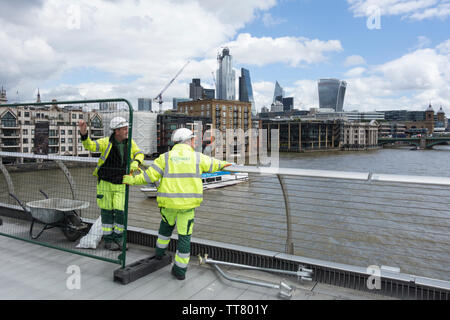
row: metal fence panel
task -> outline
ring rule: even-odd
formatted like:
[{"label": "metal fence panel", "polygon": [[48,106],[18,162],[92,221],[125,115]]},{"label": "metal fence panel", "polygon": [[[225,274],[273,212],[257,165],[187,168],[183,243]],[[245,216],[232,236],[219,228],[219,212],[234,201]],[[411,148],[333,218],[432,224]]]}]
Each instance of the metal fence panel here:
[{"label": "metal fence panel", "polygon": [[[100,210],[97,204],[97,178],[92,174],[97,165],[98,158],[101,154],[95,151],[87,152],[82,145],[78,128],[78,121],[82,119],[87,122],[89,137],[94,141],[100,138],[110,136],[109,122],[114,117],[120,116],[129,122],[128,138],[131,142],[133,117],[131,104],[123,99],[52,102],[1,105],[2,110],[16,114],[17,123],[2,125],[2,148],[0,152],[2,174],[0,178],[0,213],[3,223],[0,227],[0,235],[7,236],[58,249],[95,258],[106,261],[125,265],[126,255],[125,250],[128,208],[128,187],[123,188],[125,227],[122,252],[104,249],[100,244],[95,248],[79,248],[80,238],[88,235],[90,225],[100,218]],[[127,165],[125,173],[129,172],[131,148],[126,148],[128,152],[124,155]],[[11,137],[19,136],[20,142],[3,143]],[[38,136],[38,123],[45,123],[44,129]],[[32,114],[28,120],[20,122],[24,113]],[[31,134],[33,141],[32,148],[29,148],[30,131],[36,131]]]}]

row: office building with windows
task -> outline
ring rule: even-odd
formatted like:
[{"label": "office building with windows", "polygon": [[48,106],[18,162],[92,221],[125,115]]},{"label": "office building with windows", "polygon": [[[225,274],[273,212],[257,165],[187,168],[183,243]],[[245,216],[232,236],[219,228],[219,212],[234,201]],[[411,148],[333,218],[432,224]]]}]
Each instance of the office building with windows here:
[{"label": "office building with windows", "polygon": [[217,58],[219,67],[217,71],[216,88],[216,98],[219,100],[236,100],[235,87],[235,72],[233,68],[232,61],[232,57],[228,48],[224,48],[221,55],[220,53]]},{"label": "office building with windows", "polygon": [[168,151],[173,145],[171,138],[172,134],[176,129],[181,128],[188,128],[193,130],[196,122],[202,122],[203,132],[211,128],[211,118],[204,116],[190,116],[186,114],[179,113],[173,112],[162,114],[158,114],[157,119],[157,152],[161,154]]},{"label": "office building with windows", "polygon": [[190,99],[195,100],[203,99],[204,90],[202,86],[201,85],[201,80],[198,78],[194,78],[190,84],[189,85],[189,95]]},{"label": "office building with windows", "polygon": [[338,112],[343,111],[343,108],[347,82],[336,79],[320,79],[318,83],[319,104],[320,108],[330,108]]},{"label": "office building with windows", "polygon": [[277,80],[276,82],[274,91],[273,102],[278,101],[282,103],[285,95],[284,89],[282,88],[278,82]]},{"label": "office building with windows", "polygon": [[219,100],[213,99],[211,100],[202,100],[183,102],[178,103],[178,112],[191,116],[208,117],[212,119],[212,128],[217,129],[222,132],[226,132],[226,129],[242,129],[245,131],[252,127],[251,112],[251,103],[247,102],[224,100]]},{"label": "office building with windows", "polygon": [[283,111],[288,112],[292,110],[293,110],[294,102],[294,98],[292,97],[287,97],[282,99],[283,109]]},{"label": "office building with windows", "polygon": [[203,92],[203,99],[209,100],[210,99],[215,99],[215,89],[205,89],[204,87]]},{"label": "office building with windows", "polygon": [[256,109],[254,100],[250,74],[249,70],[245,69],[246,68],[241,68],[241,77],[239,77],[239,101],[246,102],[250,102],[252,105],[252,114],[256,116]]},{"label": "office building with windows", "polygon": [[178,103],[181,102],[191,101],[191,99],[187,98],[173,98],[173,109],[174,111],[178,110]]},{"label": "office building with windows", "polygon": [[[100,114],[94,111],[90,112],[85,112],[80,108],[73,107],[69,108],[52,105],[50,106],[21,106],[13,108],[5,107],[0,107],[0,134],[1,138],[0,151],[28,153],[36,153],[37,144],[35,140],[38,138],[43,138],[47,141],[45,149],[45,154],[72,156],[99,156],[99,153],[95,153],[85,150],[82,145],[78,127],[78,121],[82,119],[88,123],[88,132],[92,139],[103,137],[103,133],[102,118]],[[40,133],[41,137],[36,137],[37,127],[45,129],[42,136],[42,130]]]},{"label": "office building with windows", "polygon": [[138,98],[138,111],[152,111],[152,100],[149,98]]}]

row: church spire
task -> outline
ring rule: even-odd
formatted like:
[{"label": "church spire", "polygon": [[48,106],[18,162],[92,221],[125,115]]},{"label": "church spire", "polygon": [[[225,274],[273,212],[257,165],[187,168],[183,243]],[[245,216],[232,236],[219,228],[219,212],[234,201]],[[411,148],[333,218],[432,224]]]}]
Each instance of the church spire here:
[{"label": "church spire", "polygon": [[0,103],[7,103],[6,91],[2,85],[0,93]]},{"label": "church spire", "polygon": [[36,102],[39,103],[41,102],[41,100],[39,88],[38,87],[37,100]]}]

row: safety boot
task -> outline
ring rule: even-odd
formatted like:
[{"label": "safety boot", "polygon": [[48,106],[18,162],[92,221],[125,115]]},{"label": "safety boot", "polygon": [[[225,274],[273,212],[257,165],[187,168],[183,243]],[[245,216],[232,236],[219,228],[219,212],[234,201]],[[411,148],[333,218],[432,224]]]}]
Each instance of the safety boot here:
[{"label": "safety boot", "polygon": [[183,273],[183,275],[176,273],[176,272],[173,267],[171,270],[171,273],[176,279],[181,280],[185,280],[185,276]]}]

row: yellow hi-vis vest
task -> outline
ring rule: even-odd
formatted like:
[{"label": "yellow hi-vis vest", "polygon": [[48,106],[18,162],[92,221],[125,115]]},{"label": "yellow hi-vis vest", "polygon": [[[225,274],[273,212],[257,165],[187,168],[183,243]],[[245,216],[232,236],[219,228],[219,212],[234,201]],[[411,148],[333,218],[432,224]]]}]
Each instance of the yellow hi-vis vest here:
[{"label": "yellow hi-vis vest", "polygon": [[[104,163],[109,155],[112,148],[112,142],[110,141],[110,137],[105,137],[94,141],[87,137],[82,143],[85,149],[94,152],[100,152],[101,155],[98,161],[97,166],[93,173],[94,176],[98,176],[97,172]],[[137,160],[142,163],[144,160],[144,154],[138,147],[132,138],[131,143],[131,161]]]},{"label": "yellow hi-vis vest", "polygon": [[141,174],[135,177],[134,184],[138,184],[155,183],[157,187],[157,201],[159,207],[175,209],[191,209],[199,206],[203,200],[203,188],[201,176],[202,172],[213,172],[221,170],[227,162],[215,159],[193,150],[192,147],[186,144],[176,144],[172,150],[161,155],[152,163],[148,169]]}]

